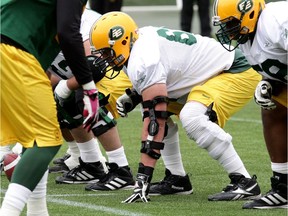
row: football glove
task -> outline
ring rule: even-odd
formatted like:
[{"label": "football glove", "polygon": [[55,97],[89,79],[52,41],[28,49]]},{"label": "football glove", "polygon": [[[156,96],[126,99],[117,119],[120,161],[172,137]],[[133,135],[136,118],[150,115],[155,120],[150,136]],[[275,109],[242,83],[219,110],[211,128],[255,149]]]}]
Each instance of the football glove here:
[{"label": "football glove", "polygon": [[72,91],[72,90],[69,89],[67,85],[67,80],[60,80],[56,87],[55,86],[54,95],[55,99],[60,106],[63,106],[65,99],[66,99],[71,95]]},{"label": "football glove", "polygon": [[98,90],[97,90],[94,82],[92,81],[88,83],[83,85],[83,90],[84,98],[83,96],[84,108],[83,115],[85,118],[83,125],[84,129],[85,129],[89,132],[96,123],[97,123],[98,119],[99,100],[98,97]]},{"label": "football glove", "polygon": [[148,195],[149,187],[149,181],[148,183],[149,176],[142,173],[138,173],[136,177],[136,183],[135,188],[133,194],[126,199],[127,200],[122,201],[122,203],[132,203],[138,201],[138,200],[143,202],[145,203],[150,201],[150,199]]},{"label": "football glove", "polygon": [[137,93],[136,90],[128,88],[125,90],[125,94],[124,94],[118,98],[116,102],[116,106],[118,114],[122,117],[127,117],[128,112],[132,111],[141,101],[142,103],[142,96]]},{"label": "football glove", "polygon": [[139,163],[138,172],[137,176],[136,177],[136,183],[135,188],[133,194],[126,199],[127,200],[122,201],[122,203],[132,203],[138,201],[146,202],[150,201],[150,199],[148,195],[150,186],[150,183],[153,175],[154,169],[153,167],[146,166],[145,167],[143,163]]},{"label": "football glove", "polygon": [[254,99],[256,103],[256,104],[260,105],[263,109],[267,110],[271,110],[276,108],[276,104],[272,101],[272,87],[270,83],[267,81],[263,80],[259,82],[256,88],[254,95]]}]

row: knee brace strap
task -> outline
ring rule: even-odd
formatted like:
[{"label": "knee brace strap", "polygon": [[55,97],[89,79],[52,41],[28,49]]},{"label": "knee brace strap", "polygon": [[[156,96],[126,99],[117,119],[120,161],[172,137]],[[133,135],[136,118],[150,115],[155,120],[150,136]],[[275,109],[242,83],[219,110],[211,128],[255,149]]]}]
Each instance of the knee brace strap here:
[{"label": "knee brace strap", "polygon": [[156,97],[152,100],[143,101],[142,104],[143,108],[147,108],[150,109],[155,108],[156,105],[160,103],[168,103],[169,101],[168,97],[164,96],[158,96]]},{"label": "knee brace strap", "polygon": [[168,97],[162,96],[160,96],[156,97],[152,100],[142,101],[143,108],[147,108],[150,110],[143,113],[143,119],[147,117],[151,118],[150,119],[150,122],[148,128],[148,132],[150,136],[154,136],[158,133],[159,127],[159,125],[157,121],[157,118],[162,118],[167,119],[168,117],[169,116],[167,111],[157,111],[155,110],[155,106],[160,103],[167,103],[169,102]]},{"label": "knee brace strap", "polygon": [[141,144],[141,148],[140,152],[143,153],[145,153],[154,159],[159,159],[161,156],[162,155],[158,153],[153,150],[154,149],[160,150],[164,149],[164,144],[163,142],[159,142],[151,141],[145,140],[147,141],[142,141]]},{"label": "knee brace strap", "polygon": [[[166,111],[158,111],[154,110],[155,115],[157,118],[161,118],[166,119],[169,117],[169,113]],[[147,117],[150,117],[150,112],[148,111],[144,111],[143,114],[143,119]]]}]

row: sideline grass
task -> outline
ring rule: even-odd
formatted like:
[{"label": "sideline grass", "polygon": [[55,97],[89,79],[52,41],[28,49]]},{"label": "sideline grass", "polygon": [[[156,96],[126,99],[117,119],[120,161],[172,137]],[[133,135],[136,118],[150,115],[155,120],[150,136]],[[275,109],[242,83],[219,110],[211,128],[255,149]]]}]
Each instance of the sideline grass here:
[{"label": "sideline grass", "polygon": [[[190,175],[194,190],[193,195],[163,196],[151,197],[152,201],[148,203],[121,204],[121,201],[130,195],[132,191],[94,192],[88,192],[84,190],[84,185],[73,185],[55,184],[55,179],[58,174],[50,174],[48,186],[48,203],[50,216],[65,216],[132,215],[138,216],[155,215],[182,215],[209,216],[244,216],[248,215],[259,216],[282,216],[287,215],[287,210],[243,210],[242,205],[245,201],[221,202],[210,202],[206,199],[208,195],[218,192],[229,183],[228,176],[218,164],[208,156],[207,152],[197,147],[193,141],[189,140],[181,127],[179,122],[181,146],[181,150],[185,168]],[[225,130],[233,136],[233,142],[235,147],[251,175],[256,174],[263,193],[267,192],[270,188],[270,183],[269,181],[271,173],[269,159],[263,139],[259,110],[252,100],[247,106],[233,117],[226,125]],[[129,114],[128,118],[118,120],[118,126],[121,137],[129,162],[134,174],[136,174],[139,158],[141,119],[139,110]],[[162,179],[164,175],[164,167],[161,158],[158,162],[154,175],[153,181],[157,181]],[[8,182],[4,175],[1,179],[1,190],[7,189]],[[64,144],[57,156],[62,156],[67,148]],[[5,195],[2,190],[1,196]]]}]

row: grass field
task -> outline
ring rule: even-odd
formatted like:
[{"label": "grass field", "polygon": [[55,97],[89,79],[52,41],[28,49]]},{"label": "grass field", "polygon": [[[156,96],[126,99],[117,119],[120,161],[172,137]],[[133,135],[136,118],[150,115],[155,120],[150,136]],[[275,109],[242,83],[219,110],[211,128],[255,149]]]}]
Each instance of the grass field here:
[{"label": "grass field", "polygon": [[[188,139],[185,134],[179,122],[181,150],[185,168],[189,174],[193,185],[194,191],[193,195],[173,196],[164,196],[152,197],[152,201],[148,203],[121,204],[121,201],[128,197],[132,191],[94,192],[88,192],[84,190],[84,185],[63,185],[55,184],[55,179],[58,174],[49,174],[48,195],[47,197],[50,216],[98,216],[103,215],[152,216],[161,215],[170,216],[174,215],[185,216],[247,216],[282,216],[287,215],[287,210],[242,210],[242,205],[245,201],[221,202],[208,202],[207,198],[209,194],[217,193],[229,183],[228,175],[217,163],[208,156],[207,152],[197,147],[194,142]],[[225,130],[233,136],[233,142],[235,147],[251,175],[256,174],[263,193],[267,192],[270,188],[270,179],[271,173],[270,162],[266,148],[263,139],[259,108],[252,101],[246,107],[234,116],[225,126]],[[135,111],[129,114],[129,119],[118,119],[118,127],[127,157],[134,174],[136,174],[139,158],[141,119],[139,111]],[[153,12],[145,11],[139,12],[129,12],[134,19],[138,23],[139,27],[147,25],[165,26],[173,28],[179,28],[179,15],[178,11],[166,12]],[[160,158],[154,173],[153,181],[160,181],[164,176],[164,168],[162,160]],[[1,191],[0,196],[0,203],[8,185],[8,181],[5,176],[0,176]],[[152,5],[148,1],[126,0],[127,4],[136,5],[141,2],[145,5]],[[62,156],[66,150],[66,146],[64,144],[57,156]],[[199,31],[199,26],[197,16],[194,23],[197,24],[195,32]],[[156,4],[157,0],[148,0]],[[167,0],[161,0],[162,3]],[[25,216],[24,212],[21,216]]]},{"label": "grass field", "polygon": [[[140,216],[165,215],[170,216],[174,215],[217,216],[243,216],[247,215],[260,216],[283,216],[287,214],[286,210],[244,210],[241,208],[244,201],[222,202],[209,202],[206,196],[220,191],[229,181],[227,174],[222,169],[217,162],[211,159],[204,150],[198,148],[195,143],[187,138],[179,122],[181,146],[181,150],[185,168],[189,174],[193,185],[194,191],[193,195],[173,195],[152,197],[152,201],[148,203],[121,204],[121,201],[128,197],[132,191],[94,192],[88,192],[84,190],[84,185],[69,185],[55,184],[55,179],[58,174],[50,174],[48,186],[48,203],[49,211],[51,216],[79,216],[114,215],[131,215]],[[237,150],[251,175],[256,174],[263,193],[270,189],[270,163],[262,135],[262,129],[258,107],[251,101],[246,107],[234,116],[225,126],[225,130],[233,136],[233,142]],[[129,118],[121,119],[118,120],[118,126],[121,137],[129,162],[134,174],[136,174],[139,160],[139,142],[141,123],[140,112],[136,110],[129,114]],[[157,181],[162,179],[164,175],[164,168],[162,160],[160,159],[155,170],[153,181]],[[2,175],[1,182],[1,196],[3,196],[8,184],[6,177]],[[57,156],[62,156],[67,148],[64,144]]]}]

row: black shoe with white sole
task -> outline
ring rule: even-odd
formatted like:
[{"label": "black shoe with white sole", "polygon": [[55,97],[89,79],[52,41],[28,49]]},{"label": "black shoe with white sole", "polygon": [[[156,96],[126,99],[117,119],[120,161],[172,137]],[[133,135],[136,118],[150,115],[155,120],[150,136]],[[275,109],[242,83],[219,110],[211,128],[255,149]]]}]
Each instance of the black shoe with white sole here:
[{"label": "black shoe with white sole", "polygon": [[191,183],[188,175],[183,176],[175,175],[171,174],[170,170],[166,169],[165,172],[165,176],[163,180],[159,182],[153,183],[151,183],[149,191],[149,195],[173,195],[171,194],[180,195],[185,195],[192,194],[193,192],[192,184]]},{"label": "black shoe with white sole", "polygon": [[70,170],[66,164],[64,163],[62,164],[58,164],[54,166],[50,167],[49,167],[48,171],[49,169],[49,173],[66,173]]},{"label": "black shoe with white sole", "polygon": [[282,183],[281,184],[277,178],[271,177],[271,183],[272,189],[266,194],[259,199],[256,199],[251,202],[248,202],[243,205],[243,209],[265,209],[284,208],[288,209],[287,198],[287,184]]},{"label": "black shoe with white sole", "polygon": [[80,165],[72,169],[68,172],[56,178],[56,183],[61,184],[76,184],[91,183],[95,183],[97,182],[104,177],[105,173],[103,166],[101,162],[90,163],[86,163],[81,160],[81,158],[79,158]]},{"label": "black shoe with white sole", "polygon": [[121,189],[134,189],[135,182],[133,178],[132,172],[128,166],[123,167],[119,167],[116,163],[108,163],[107,165],[109,171],[104,178],[100,179],[97,183],[94,183],[86,185],[85,190],[90,191],[109,191]]},{"label": "black shoe with white sole", "polygon": [[231,180],[230,184],[227,185],[222,191],[222,192],[211,195],[208,198],[209,201],[226,201],[254,199],[261,197],[261,193],[260,188],[256,180],[257,178],[255,175],[251,178],[244,178],[246,177],[241,174],[237,173],[232,173],[228,175]]},{"label": "black shoe with white sole", "polygon": [[64,161],[68,159],[71,155],[66,153],[63,157],[57,158],[54,159],[52,163],[56,165],[59,164],[64,164]]}]

